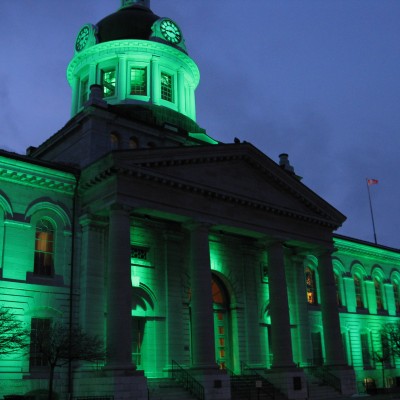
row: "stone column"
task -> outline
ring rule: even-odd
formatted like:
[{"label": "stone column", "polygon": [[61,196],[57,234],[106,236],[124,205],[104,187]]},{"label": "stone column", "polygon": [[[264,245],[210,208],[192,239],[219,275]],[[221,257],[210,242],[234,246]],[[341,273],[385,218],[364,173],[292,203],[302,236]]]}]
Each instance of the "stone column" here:
[{"label": "stone column", "polygon": [[159,65],[159,57],[157,56],[153,56],[151,60],[151,102],[156,105],[160,105],[161,91],[161,85]]},{"label": "stone column", "polygon": [[292,255],[292,265],[295,269],[296,283],[296,297],[295,301],[297,309],[297,328],[299,332],[299,341],[300,359],[301,365],[308,365],[312,359],[312,349],[309,320],[307,299],[306,294],[304,270],[304,256],[296,255]]},{"label": "stone column", "polygon": [[269,268],[269,293],[271,324],[271,341],[273,357],[272,367],[277,368],[294,367],[293,358],[290,327],[289,307],[288,302],[287,287],[285,269],[283,243],[277,242],[269,246],[268,250]]},{"label": "stone column", "polygon": [[332,263],[331,256],[331,251],[323,251],[318,257],[318,267],[320,284],[321,298],[321,310],[325,344],[326,364],[332,366],[345,366],[346,362],[344,356],[343,345],[341,335],[338,307],[336,297],[336,288]]},{"label": "stone column", "polygon": [[119,205],[115,205],[110,208],[109,219],[109,233],[108,254],[109,258],[107,276],[107,287],[108,291],[107,296],[107,358],[106,367],[110,369],[124,370],[129,369],[131,370],[135,368],[132,362],[131,348],[132,344],[131,314],[132,300],[131,269],[130,238],[130,215],[128,210]]},{"label": "stone column", "polygon": [[190,230],[190,255],[191,299],[191,317],[192,339],[192,368],[197,369],[216,369],[215,352],[213,309],[211,283],[212,279],[210,264],[210,259],[209,240],[208,236],[209,232],[208,225],[197,223],[188,227]]},{"label": "stone column", "polygon": [[106,223],[99,218],[91,215],[84,215],[80,220],[80,224],[82,229],[81,269],[79,278],[80,288],[80,322],[85,332],[104,338],[104,325],[105,301],[104,282],[105,266],[104,249],[105,245],[104,234]]},{"label": "stone column", "polygon": [[165,277],[166,287],[167,337],[166,369],[171,370],[171,361],[173,360],[182,365],[185,360],[184,355],[185,351],[182,339],[183,326],[182,311],[182,235],[175,232],[164,232],[165,248]]}]

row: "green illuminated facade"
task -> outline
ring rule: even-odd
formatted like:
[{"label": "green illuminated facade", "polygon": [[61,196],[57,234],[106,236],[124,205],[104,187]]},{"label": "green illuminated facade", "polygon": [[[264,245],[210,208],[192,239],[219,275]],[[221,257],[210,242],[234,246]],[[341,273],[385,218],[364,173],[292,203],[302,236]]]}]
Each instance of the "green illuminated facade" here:
[{"label": "green illuminated facade", "polygon": [[[241,375],[243,363],[258,371],[290,399],[305,399],[310,366],[325,366],[341,383],[341,393],[350,394],[362,389],[366,379],[382,387],[381,368],[372,355],[382,351],[381,327],[397,320],[400,309],[400,251],[333,234],[346,219],[343,215],[300,182],[284,153],[277,163],[249,143],[223,144],[211,138],[196,122],[195,94],[200,72],[186,50],[183,32],[172,19],[155,16],[146,0],[123,0],[120,9],[95,25],[85,24],[77,35],[74,54],[66,73],[72,89],[71,121],[37,148],[29,148],[26,156],[0,151],[0,303],[11,309],[33,334],[54,319],[80,324],[85,331],[103,338],[108,351],[104,365],[74,364],[71,377],[67,368],[59,368],[54,389],[63,396],[114,396],[115,400],[145,400],[153,378],[169,378],[173,360],[189,371],[204,387],[206,400],[231,398],[231,372]],[[29,351],[0,358],[0,394],[27,394],[46,387],[47,369],[33,347]],[[392,358],[387,364],[385,386],[394,386],[400,373],[400,360]]]}]

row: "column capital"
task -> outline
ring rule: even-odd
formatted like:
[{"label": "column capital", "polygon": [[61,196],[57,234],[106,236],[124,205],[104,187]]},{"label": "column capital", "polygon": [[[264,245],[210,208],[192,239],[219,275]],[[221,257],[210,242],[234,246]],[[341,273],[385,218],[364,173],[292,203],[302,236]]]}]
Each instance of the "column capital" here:
[{"label": "column capital", "polygon": [[91,226],[94,227],[103,228],[108,225],[107,224],[107,218],[95,214],[87,213],[80,216],[79,220],[79,224],[84,228]]},{"label": "column capital", "polygon": [[331,257],[333,253],[334,253],[337,251],[337,247],[336,249],[333,244],[332,245],[328,245],[323,247],[317,247],[311,250],[310,253],[311,253],[318,258],[322,257],[327,256]]},{"label": "column capital", "polygon": [[119,203],[114,203],[109,206],[109,211],[112,212],[119,211],[127,213],[131,213],[133,209],[133,208],[127,205]]},{"label": "column capital", "polygon": [[189,221],[183,224],[183,227],[188,230],[191,231],[201,230],[210,232],[209,231],[212,226],[212,224],[204,221],[196,221],[192,220],[194,221]]}]

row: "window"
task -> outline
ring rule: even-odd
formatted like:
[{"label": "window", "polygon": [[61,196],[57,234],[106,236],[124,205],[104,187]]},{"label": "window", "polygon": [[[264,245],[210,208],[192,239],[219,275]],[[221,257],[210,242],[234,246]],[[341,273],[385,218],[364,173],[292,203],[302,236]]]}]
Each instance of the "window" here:
[{"label": "window", "polygon": [[336,290],[336,301],[338,306],[342,306],[342,304],[340,292],[340,283],[338,274],[335,273],[334,275]]},{"label": "window", "polygon": [[382,292],[382,288],[381,283],[377,278],[374,278],[374,283],[376,299],[377,309],[379,311],[383,310],[384,306],[383,308]]},{"label": "window", "polygon": [[117,150],[119,147],[119,138],[117,134],[113,133],[112,132],[110,136],[111,146],[112,150]]},{"label": "window", "polygon": [[388,337],[382,333],[381,337],[381,341],[382,351],[381,355],[382,357],[382,363],[384,364],[385,368],[391,368],[394,364],[394,357],[393,357]]},{"label": "window", "polygon": [[399,289],[399,285],[397,281],[394,281],[393,283],[394,301],[395,301],[396,313],[400,313],[400,299],[399,294],[400,296]]},{"label": "window", "polygon": [[161,99],[165,100],[166,101],[173,102],[173,80],[172,76],[165,73],[161,73]]},{"label": "window", "polygon": [[372,366],[372,359],[369,346],[369,341],[368,334],[366,333],[360,335],[362,354],[362,356],[364,368],[371,368]]},{"label": "window", "polygon": [[357,308],[364,308],[364,306],[362,294],[362,286],[360,278],[356,275],[354,275],[355,294],[356,298],[356,302]]},{"label": "window", "polygon": [[101,83],[103,87],[103,96],[106,97],[111,97],[115,95],[116,91],[116,72],[115,68],[110,70],[102,70],[101,73]]},{"label": "window", "polygon": [[144,260],[148,260],[148,256],[149,250],[148,248],[136,246],[131,246],[131,257],[135,259]]},{"label": "window", "polygon": [[146,96],[147,94],[147,69],[146,67],[142,68],[138,68],[134,67],[136,68],[131,68],[130,81],[130,94],[133,95],[137,95]]},{"label": "window", "polygon": [[83,107],[84,104],[88,99],[89,85],[88,78],[86,78],[82,80],[80,84],[80,91],[79,106],[82,107]]},{"label": "window", "polygon": [[310,304],[317,304],[317,290],[316,286],[315,273],[311,268],[307,267],[305,269],[305,276],[306,290],[307,302]]},{"label": "window", "polygon": [[34,267],[34,274],[38,275],[47,276],[52,276],[54,269],[54,229],[50,222],[45,219],[41,219],[37,224],[36,229],[35,244]]},{"label": "window", "polygon": [[29,361],[31,370],[33,368],[43,368],[48,366],[47,361],[44,356],[40,351],[40,339],[44,333],[50,330],[51,319],[47,318],[32,318],[31,322],[30,343],[30,357]]}]

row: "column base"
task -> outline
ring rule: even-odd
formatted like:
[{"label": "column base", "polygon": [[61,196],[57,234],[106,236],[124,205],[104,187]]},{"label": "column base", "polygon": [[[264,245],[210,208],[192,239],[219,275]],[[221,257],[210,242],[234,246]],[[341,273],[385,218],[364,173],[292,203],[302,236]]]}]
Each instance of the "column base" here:
[{"label": "column base", "polygon": [[289,399],[306,399],[308,395],[307,392],[307,383],[305,375],[303,371],[293,366],[294,367],[280,368],[273,368],[266,371],[266,378],[284,395]]},{"label": "column base", "polygon": [[80,371],[75,374],[74,379],[74,396],[91,396],[104,396],[102,397],[113,396],[114,400],[148,400],[147,380],[142,371],[126,370],[116,370],[104,369],[97,371]]},{"label": "column base", "polygon": [[213,368],[202,369],[194,367],[190,369],[190,373],[204,388],[204,395],[205,400],[230,400],[231,396],[230,379],[226,372],[226,371]]}]

